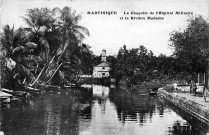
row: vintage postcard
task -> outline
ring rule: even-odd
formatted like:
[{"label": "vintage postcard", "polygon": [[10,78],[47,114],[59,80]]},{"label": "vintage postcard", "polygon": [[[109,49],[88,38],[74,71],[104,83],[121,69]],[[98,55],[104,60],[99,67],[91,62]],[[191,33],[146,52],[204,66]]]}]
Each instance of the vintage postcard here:
[{"label": "vintage postcard", "polygon": [[102,135],[174,135],[178,134],[199,135],[209,135],[208,87],[209,63],[209,1],[205,0],[0,0],[0,60],[1,65],[0,80],[0,135]]}]

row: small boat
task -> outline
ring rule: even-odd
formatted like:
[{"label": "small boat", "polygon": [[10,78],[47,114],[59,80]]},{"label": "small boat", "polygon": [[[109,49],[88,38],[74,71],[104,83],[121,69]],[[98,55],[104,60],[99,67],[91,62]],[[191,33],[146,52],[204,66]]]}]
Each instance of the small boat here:
[{"label": "small boat", "polygon": [[25,88],[31,91],[39,91],[41,90],[28,86]]},{"label": "small boat", "polygon": [[76,86],[76,85],[72,83],[67,83],[69,84],[64,85],[64,88],[71,88]]},{"label": "small boat", "polygon": [[10,94],[17,97],[26,97],[28,93],[24,91],[16,91],[3,88],[2,87],[2,91],[6,93]]},{"label": "small boat", "polygon": [[36,95],[41,94],[45,92],[56,92],[60,90],[60,87],[58,86],[50,85],[46,85],[40,84],[42,85],[38,85],[34,87],[28,86],[26,87],[26,91],[33,94],[38,94]]},{"label": "small boat", "polygon": [[3,103],[10,103],[12,96],[11,94],[1,91],[0,92],[0,104]]}]

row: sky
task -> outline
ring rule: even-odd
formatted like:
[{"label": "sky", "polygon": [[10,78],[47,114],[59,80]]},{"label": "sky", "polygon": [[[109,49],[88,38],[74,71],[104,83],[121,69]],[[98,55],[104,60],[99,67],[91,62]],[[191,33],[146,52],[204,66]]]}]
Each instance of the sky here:
[{"label": "sky", "polygon": [[[144,45],[147,49],[152,51],[155,55],[164,54],[168,56],[172,54],[172,50],[168,46],[170,42],[169,41],[170,33],[175,30],[179,31],[184,29],[187,25],[187,19],[190,17],[194,17],[198,15],[202,15],[204,19],[209,20],[209,1],[203,0],[1,0],[1,27],[7,24],[11,26],[14,25],[15,28],[27,26],[24,22],[21,17],[25,15],[28,9],[46,7],[51,9],[55,7],[63,8],[65,6],[69,6],[78,13],[82,13],[82,18],[78,25],[86,27],[90,31],[90,36],[85,38],[84,42],[92,47],[91,49],[95,55],[100,55],[103,48],[107,50],[107,55],[117,55],[120,48],[124,45],[126,45],[128,49],[134,48],[138,48],[140,45]],[[106,15],[108,14],[92,14],[96,11],[113,11],[118,14]],[[148,20],[147,17],[161,17],[165,18],[161,20]],[[178,15],[174,13],[179,12],[194,13],[191,15]],[[145,20],[134,20],[130,17],[145,17]],[[173,14],[159,15],[160,10],[162,12],[173,12]],[[139,13],[146,12],[149,14],[143,15],[131,14],[131,12]],[[88,15],[87,12],[93,13]],[[151,11],[155,14],[150,14]],[[130,14],[124,14],[124,12],[128,13]]]}]

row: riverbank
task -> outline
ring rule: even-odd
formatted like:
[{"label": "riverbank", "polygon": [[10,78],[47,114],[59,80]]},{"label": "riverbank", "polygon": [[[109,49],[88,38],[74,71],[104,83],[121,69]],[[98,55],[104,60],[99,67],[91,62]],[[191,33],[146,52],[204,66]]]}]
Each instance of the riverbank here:
[{"label": "riverbank", "polygon": [[203,97],[201,95],[197,95],[186,92],[182,93],[180,92],[176,92],[170,93],[165,90],[162,88],[161,87],[158,91],[158,95],[166,100],[179,108],[184,111],[188,113],[194,118],[200,122],[204,125],[209,125],[209,103],[204,101]]},{"label": "riverbank", "polygon": [[157,92],[158,88],[159,88],[165,85],[166,84],[162,84],[157,82],[150,82],[152,81],[148,82],[143,82],[136,84],[138,85],[128,86],[125,80],[121,80],[120,82],[119,80],[118,87],[120,87],[120,89],[127,89],[133,91],[138,91],[139,93],[146,94],[150,94],[152,91],[155,95]]},{"label": "riverbank", "polygon": [[111,78],[110,77],[96,78],[91,77],[89,78],[81,78],[80,82],[78,83],[83,84],[94,84],[108,86],[110,85],[110,80]]}]

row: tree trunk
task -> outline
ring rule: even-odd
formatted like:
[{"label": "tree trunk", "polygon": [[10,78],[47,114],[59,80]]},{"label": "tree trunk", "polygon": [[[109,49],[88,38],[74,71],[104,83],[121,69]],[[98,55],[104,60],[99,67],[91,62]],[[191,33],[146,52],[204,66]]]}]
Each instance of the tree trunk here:
[{"label": "tree trunk", "polygon": [[61,63],[54,72],[50,78],[45,84],[48,84],[54,76],[61,66],[63,64]]},{"label": "tree trunk", "polygon": [[208,82],[209,68],[209,60],[207,58],[206,63],[207,61],[207,65],[205,73],[205,82],[204,86],[203,93],[204,94],[205,89],[208,89]]},{"label": "tree trunk", "polygon": [[36,79],[35,80],[32,84],[29,85],[32,86],[33,86],[38,80],[42,74],[45,68],[44,66],[43,68]]},{"label": "tree trunk", "polygon": [[206,85],[207,90],[208,88],[208,83],[209,85],[208,81],[209,71],[209,58],[207,61],[207,67],[206,72],[207,70],[206,75],[206,79],[205,77]]}]

